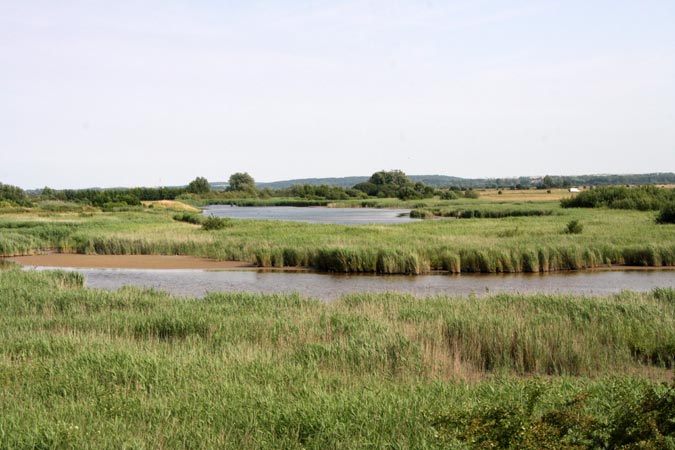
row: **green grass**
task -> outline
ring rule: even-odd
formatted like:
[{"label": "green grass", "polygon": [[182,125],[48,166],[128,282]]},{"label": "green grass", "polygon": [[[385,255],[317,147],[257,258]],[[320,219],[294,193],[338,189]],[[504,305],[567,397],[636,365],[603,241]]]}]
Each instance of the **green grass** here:
[{"label": "green grass", "polygon": [[[350,226],[246,220],[231,220],[224,230],[205,231],[195,224],[174,221],[172,212],[156,210],[77,214],[45,212],[1,215],[0,220],[0,255],[10,256],[51,250],[92,254],[185,254],[221,259],[253,262],[263,267],[306,266],[325,271],[417,274],[437,270],[452,272],[541,272],[590,268],[609,265],[675,266],[675,225],[657,225],[654,220],[655,212],[599,209],[562,209],[556,201],[506,202],[475,200],[429,201],[420,203],[383,200],[376,205],[432,207],[443,205],[450,210],[482,211],[486,215],[502,216],[514,211],[550,211],[551,215],[472,219],[445,219],[397,225]],[[566,234],[566,224],[575,220],[583,224],[583,234]]]},{"label": "green grass", "polygon": [[126,288],[113,292],[84,289],[81,275],[64,272],[29,272],[9,268],[0,274],[0,448],[543,448],[611,448],[642,443],[640,448],[670,448],[675,438],[672,416],[675,395],[666,384],[675,356],[675,297],[668,287],[646,294],[628,292],[608,297],[502,295],[484,298],[415,298],[404,295],[353,294],[330,304],[293,295],[209,294],[204,300],[177,298],[157,291]]}]

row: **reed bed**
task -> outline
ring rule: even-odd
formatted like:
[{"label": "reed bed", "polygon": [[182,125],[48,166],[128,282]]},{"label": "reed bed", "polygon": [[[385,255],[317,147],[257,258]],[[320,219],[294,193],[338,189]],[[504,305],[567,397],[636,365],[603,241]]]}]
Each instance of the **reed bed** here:
[{"label": "reed bed", "polygon": [[[0,255],[10,256],[48,251],[74,252],[89,254],[181,254],[251,262],[263,267],[303,266],[322,271],[353,273],[357,272],[419,274],[432,271],[497,273],[538,272],[585,269],[613,265],[646,266],[671,266],[675,264],[675,229],[673,225],[656,225],[653,212],[592,209],[563,209],[550,201],[522,205],[525,211],[552,210],[552,215],[454,220],[446,219],[398,225],[374,225],[352,226],[245,220],[229,220],[225,229],[208,231],[197,225],[202,221],[191,215],[175,215],[169,212],[155,211],[84,214],[15,214],[0,217]],[[498,215],[509,214],[513,205],[475,200],[484,209]],[[567,234],[565,225],[573,220],[584,226],[581,234]]]},{"label": "reed bed", "polygon": [[606,297],[504,295],[482,298],[419,298],[388,294],[354,294],[328,304],[294,295],[210,294],[202,300],[172,297],[159,291],[126,288],[113,292],[84,289],[80,274],[61,271],[38,272],[9,269],[0,272],[0,448],[534,448],[548,442],[548,448],[616,448],[626,445],[665,449],[675,436],[670,413],[675,403],[673,388],[661,383],[671,377],[675,353],[675,291],[667,287],[643,294],[628,292]]}]

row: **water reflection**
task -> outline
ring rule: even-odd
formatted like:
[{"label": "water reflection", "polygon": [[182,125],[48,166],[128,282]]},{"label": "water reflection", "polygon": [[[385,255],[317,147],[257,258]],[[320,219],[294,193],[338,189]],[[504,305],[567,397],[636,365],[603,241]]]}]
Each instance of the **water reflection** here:
[{"label": "water reflection", "polygon": [[419,220],[408,217],[410,210],[402,209],[350,208],[302,207],[236,207],[224,205],[213,205],[204,208],[204,214],[219,217],[225,217],[241,219],[249,219],[272,220],[305,222],[314,223],[327,223],[353,225],[366,224],[383,224],[406,223]]}]

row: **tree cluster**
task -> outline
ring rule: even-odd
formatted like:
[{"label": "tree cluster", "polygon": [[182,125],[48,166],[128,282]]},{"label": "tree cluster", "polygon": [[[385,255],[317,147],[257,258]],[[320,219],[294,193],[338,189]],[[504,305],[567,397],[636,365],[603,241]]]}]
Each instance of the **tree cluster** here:
[{"label": "tree cluster", "polygon": [[393,170],[391,171],[381,171],[373,174],[368,181],[355,185],[353,189],[361,191],[372,197],[386,198],[395,197],[404,200],[426,198],[432,197],[435,192],[434,188],[427,186],[421,182],[413,183],[401,170]]},{"label": "tree cluster", "polygon": [[11,205],[22,206],[30,206],[31,204],[27,197],[26,193],[20,188],[15,186],[0,183],[0,202],[6,202]]},{"label": "tree cluster", "polygon": [[348,189],[338,186],[320,185],[298,184],[285,189],[281,189],[274,191],[273,195],[283,197],[293,197],[316,200],[320,199],[331,200],[346,200],[352,198],[365,198],[366,196],[363,192],[353,189]]}]

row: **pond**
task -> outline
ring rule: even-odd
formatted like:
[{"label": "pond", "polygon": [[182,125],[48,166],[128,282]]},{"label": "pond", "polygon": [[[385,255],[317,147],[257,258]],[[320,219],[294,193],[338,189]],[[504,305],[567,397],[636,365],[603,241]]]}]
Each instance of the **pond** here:
[{"label": "pond", "polygon": [[[423,296],[443,295],[447,296],[484,295],[499,293],[528,293],[606,295],[628,289],[638,291],[648,291],[656,287],[675,287],[675,270],[638,270],[569,272],[546,274],[525,274],[481,275],[476,274],[411,276],[381,275],[359,275],[271,272],[256,270],[234,271],[179,270],[113,269],[72,269],[83,273],[88,287],[106,289],[117,289],[125,285],[152,288],[169,292],[176,295],[200,297],[209,292],[291,293],[296,292],[304,296],[326,300],[331,300],[347,294],[359,292],[397,292]],[[42,270],[53,269],[45,267],[32,268]]]},{"label": "pond", "polygon": [[351,225],[370,224],[386,224],[407,223],[420,220],[409,218],[410,210],[404,209],[356,208],[301,207],[241,207],[225,205],[212,205],[204,208],[203,214],[211,216],[241,219],[249,219],[272,220]]}]

